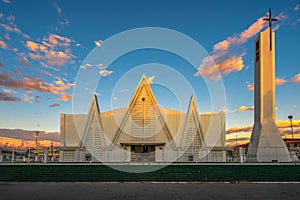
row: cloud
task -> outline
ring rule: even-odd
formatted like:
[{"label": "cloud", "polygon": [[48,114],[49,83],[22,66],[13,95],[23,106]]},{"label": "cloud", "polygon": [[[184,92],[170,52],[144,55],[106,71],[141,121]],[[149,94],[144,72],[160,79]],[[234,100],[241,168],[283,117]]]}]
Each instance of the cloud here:
[{"label": "cloud", "polygon": [[295,75],[292,79],[293,82],[298,83],[300,84],[300,73],[299,73]]},{"label": "cloud", "polygon": [[87,67],[91,67],[92,65],[88,63],[86,63],[86,64],[79,67],[82,69],[86,69]]},{"label": "cloud", "polygon": [[[250,139],[249,137],[237,137],[239,138],[234,138],[226,139],[226,145],[230,146],[234,146],[239,142],[243,143],[244,144],[248,143]],[[239,143],[238,145],[240,145]]]},{"label": "cloud", "polygon": [[18,56],[18,60],[23,66],[30,67],[31,65],[31,64],[26,57],[22,56]]},{"label": "cloud", "polygon": [[[289,128],[291,124],[289,120],[276,120],[276,125],[277,123],[278,128]],[[300,120],[295,119],[295,120],[292,121],[293,125],[293,127],[300,127]]]},{"label": "cloud", "polygon": [[95,45],[99,47],[102,45],[103,41],[101,40],[96,40],[98,41],[94,41]]},{"label": "cloud", "polygon": [[[0,129],[0,137],[4,137],[14,139],[25,140],[34,141],[36,132],[34,131],[18,129]],[[46,140],[54,142],[59,142],[60,140],[60,134],[57,132],[51,132],[39,131],[38,138],[41,145],[41,141]]]},{"label": "cloud", "polygon": [[[208,78],[217,80],[221,78],[221,74],[229,74],[233,72],[241,71],[244,67],[243,57],[247,54],[245,53],[235,53],[235,49],[239,48],[250,39],[253,37],[265,27],[267,23],[264,19],[266,17],[260,17],[246,29],[239,34],[235,34],[218,43],[214,45],[212,55],[203,59],[198,69],[198,72],[194,75],[198,76],[202,75]],[[280,13],[277,17],[278,19],[283,20],[287,19],[287,15],[284,13]]]},{"label": "cloud", "polygon": [[229,109],[225,108],[223,108],[217,112],[204,112],[205,115],[219,114],[226,114],[230,112]]},{"label": "cloud", "polygon": [[99,67],[99,69],[105,69],[107,67],[103,64],[102,63],[98,64],[95,66]]},{"label": "cloud", "polygon": [[37,51],[39,49],[39,45],[37,43],[30,41],[28,41],[26,42],[26,46],[29,50],[33,51]]},{"label": "cloud", "polygon": [[240,71],[243,69],[244,65],[243,60],[242,58],[244,54],[239,54],[241,55],[233,55],[229,57],[221,57],[217,58],[214,60],[208,59],[208,58],[203,60],[202,63],[198,69],[198,72],[194,75],[199,76],[201,75],[207,78],[213,79],[217,79],[216,80],[220,79],[220,73],[227,74],[229,74],[235,71]]},{"label": "cloud", "polygon": [[100,76],[105,77],[109,76],[115,72],[107,70],[103,69],[105,70],[100,70],[99,72]]},{"label": "cloud", "polygon": [[41,72],[41,73],[51,77],[55,77],[55,75],[43,69],[39,71]]},{"label": "cloud", "polygon": [[56,34],[50,34],[48,38],[46,38],[46,42],[47,40],[50,44],[52,48],[54,48],[60,46],[65,47],[69,47],[71,42],[72,42],[72,40],[66,37],[61,36]]},{"label": "cloud", "polygon": [[39,103],[40,99],[40,96],[29,96],[26,94],[24,94],[24,96],[22,100],[23,102],[30,103]]},{"label": "cloud", "polygon": [[9,102],[20,102],[23,100],[18,97],[13,96],[11,92],[9,92],[6,90],[1,91],[0,89],[0,101]]},{"label": "cloud", "polygon": [[300,8],[300,4],[298,4],[294,7],[294,11],[298,11]]},{"label": "cloud", "polygon": [[233,127],[227,130],[226,133],[227,135],[232,134],[238,132],[251,132],[252,130],[252,126],[244,126],[240,127]]},{"label": "cloud", "polygon": [[[278,76],[275,80],[275,85],[278,86],[279,86],[284,84],[288,81],[283,78],[278,78]],[[254,83],[252,83],[246,82],[247,86],[247,89],[251,91],[254,90]],[[299,77],[299,82],[300,80],[300,75]]]},{"label": "cloud", "polygon": [[293,132],[292,134],[291,129],[287,129],[281,130],[281,135],[284,136],[291,135],[300,134],[300,129],[298,128],[294,129],[293,128]]},{"label": "cloud", "polygon": [[56,2],[54,2],[53,5],[56,10],[58,15],[61,15],[62,14],[62,10]]},{"label": "cloud", "polygon": [[0,47],[4,49],[8,48],[7,47],[7,45],[4,41],[0,40]]},{"label": "cloud", "polygon": [[28,54],[32,59],[37,60],[39,60],[44,62],[51,66],[62,66],[66,64],[67,63],[73,63],[75,62],[71,59],[74,57],[71,52],[71,48],[70,50],[71,45],[75,45],[75,41],[66,37],[61,36],[56,34],[49,34],[48,36],[43,38],[43,41],[39,43],[31,41],[27,41],[26,44],[27,49],[31,51],[33,51]]},{"label": "cloud", "polygon": [[39,54],[37,54],[29,53],[29,57],[34,60],[39,60],[43,57]]},{"label": "cloud", "polygon": [[[227,135],[239,132],[242,132],[251,133],[252,129],[252,126],[244,126],[240,127],[233,127],[227,130],[226,133]],[[289,120],[276,120],[276,124],[278,128],[281,132],[284,132],[286,128],[290,128],[291,123],[290,122]],[[293,120],[293,127],[295,128],[299,128],[300,126],[300,120],[295,120],[297,119]]]},{"label": "cloud", "polygon": [[68,101],[72,99],[72,95],[70,94],[66,94],[64,95],[60,96],[62,97],[57,98],[57,100]]},{"label": "cloud", "polygon": [[[61,7],[57,4],[59,3],[54,2],[53,5],[54,9],[55,7],[56,12],[59,17],[59,19],[58,23],[61,27],[62,29],[65,25],[69,25],[69,21],[63,13]],[[56,31],[57,30],[60,28],[56,27]]]},{"label": "cloud", "polygon": [[13,21],[15,18],[15,17],[11,15],[12,16],[8,16],[4,22],[0,24],[0,27],[4,29],[3,34],[5,38],[9,40],[10,38],[10,33],[15,33],[22,36],[23,37],[27,39],[31,38],[27,34],[23,33],[22,32]]},{"label": "cloud", "polygon": [[229,37],[221,42],[220,42],[215,45],[213,49],[214,53],[219,52],[221,52],[221,55],[223,55],[222,52],[227,51],[231,45],[239,45],[243,44],[253,37],[265,27],[266,23],[267,22],[262,19],[265,17],[260,17],[257,21],[252,24],[245,30],[239,34]]},{"label": "cloud", "polygon": [[1,0],[5,3],[11,3],[11,1],[9,0]]},{"label": "cloud", "polygon": [[230,47],[231,43],[229,40],[222,40],[224,41],[217,43],[218,44],[214,45],[213,50],[214,52],[221,51],[225,51]]},{"label": "cloud", "polygon": [[247,89],[251,91],[252,90],[254,90],[254,83],[250,84],[252,83],[246,83],[247,85]]},{"label": "cloud", "polygon": [[15,16],[11,15],[7,17],[6,20],[9,21],[14,21],[15,20]]},{"label": "cloud", "polygon": [[[0,146],[8,146],[6,147],[11,148],[15,147],[18,150],[25,150],[29,148],[29,147],[33,148],[36,147],[35,142],[34,140],[23,140],[14,138],[0,137]],[[53,145],[54,146],[60,146],[60,142],[56,142],[49,140],[39,140],[39,146],[46,147],[50,147],[52,143]]]},{"label": "cloud", "polygon": [[38,103],[40,100],[40,96],[29,96],[26,94],[24,94],[23,98],[20,98],[13,95],[14,94],[17,92],[10,90],[2,90],[4,91],[0,91],[0,101],[11,102],[17,102],[34,103]]},{"label": "cloud", "polygon": [[150,84],[152,84],[155,77],[154,75],[150,77],[148,77],[147,82]]},{"label": "cloud", "polygon": [[237,113],[245,111],[250,111],[254,110],[254,106],[249,107],[245,106],[241,106],[239,109],[231,111],[234,113]]},{"label": "cloud", "polygon": [[50,93],[57,94],[65,95],[64,91],[69,89],[75,84],[66,84],[62,82],[59,83],[62,83],[58,85],[56,84],[48,83],[44,81],[37,77],[33,78],[27,77],[25,77],[21,80],[17,79],[13,79],[9,74],[2,73],[1,75],[0,73],[0,86],[5,86],[3,87],[18,89],[22,89],[27,92],[31,92],[34,90],[46,93]]},{"label": "cloud", "polygon": [[[276,18],[280,21],[283,21],[287,19],[288,17],[285,13],[281,12],[277,17],[274,18]],[[281,24],[276,24],[276,25],[273,29],[273,31],[276,31],[280,28]]]},{"label": "cloud", "polygon": [[242,44],[246,42],[251,38],[254,36],[263,29],[266,23],[267,22],[262,19],[265,17],[260,17],[257,21],[253,23],[250,27],[241,33],[237,36],[229,38],[229,41],[234,44]]},{"label": "cloud", "polygon": [[276,78],[275,81],[276,86],[282,85],[288,81],[283,78]]},{"label": "cloud", "polygon": [[221,78],[221,74],[229,74],[233,72],[241,71],[244,67],[243,56],[245,56],[245,53],[239,53],[237,54],[232,51],[229,52],[229,49],[232,48],[237,47],[243,44],[253,37],[260,31],[263,29],[266,23],[262,17],[252,24],[245,30],[238,34],[231,36],[224,40],[214,45],[212,55],[203,59],[198,69],[198,72],[194,75],[199,76],[201,75],[207,78],[217,80]]},{"label": "cloud", "polygon": [[56,104],[52,104],[47,107],[51,108],[54,108],[60,106],[60,104],[54,103]]},{"label": "cloud", "polygon": [[72,58],[69,55],[62,51],[49,51],[46,55],[47,62],[49,65],[62,66],[68,61]]}]

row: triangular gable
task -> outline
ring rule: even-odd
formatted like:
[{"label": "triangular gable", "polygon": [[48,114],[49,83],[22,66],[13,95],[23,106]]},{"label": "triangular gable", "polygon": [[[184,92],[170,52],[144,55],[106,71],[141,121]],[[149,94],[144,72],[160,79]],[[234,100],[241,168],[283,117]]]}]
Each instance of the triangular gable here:
[{"label": "triangular gable", "polygon": [[89,109],[87,122],[82,141],[81,147],[85,146],[89,151],[92,147],[97,149],[106,147],[105,146],[105,142],[101,123],[100,112],[96,95],[93,95],[92,101]]},{"label": "triangular gable", "polygon": [[[187,114],[186,120],[184,126],[184,130],[180,146],[183,148],[186,146],[186,142],[189,142],[191,145],[193,141],[187,141],[188,139],[188,137],[194,137],[193,140],[199,138],[202,145],[203,146],[205,146],[204,141],[204,137],[200,126],[199,113],[197,105],[195,100],[194,95],[192,95],[190,101]],[[193,127],[196,128],[197,132],[197,135],[193,136],[190,135],[189,130],[191,125],[190,122],[191,122]]]},{"label": "triangular gable", "polygon": [[[135,109],[135,108],[141,104],[141,102],[145,101],[146,102],[148,107],[150,106],[154,108],[154,112],[156,112],[158,116],[160,124],[164,127],[163,128],[167,135],[167,137],[171,143],[174,148],[175,144],[171,135],[169,129],[164,121],[162,114],[161,114],[155,97],[149,84],[145,75],[142,75],[142,77],[131,99],[127,110],[124,118],[121,123],[119,128],[112,142],[111,148],[112,150],[113,146],[117,141],[129,117],[132,113],[137,116],[142,114]],[[147,118],[149,116],[143,116],[143,119]],[[138,122],[134,122],[137,123],[138,125]],[[143,120],[146,121],[148,120]]]}]

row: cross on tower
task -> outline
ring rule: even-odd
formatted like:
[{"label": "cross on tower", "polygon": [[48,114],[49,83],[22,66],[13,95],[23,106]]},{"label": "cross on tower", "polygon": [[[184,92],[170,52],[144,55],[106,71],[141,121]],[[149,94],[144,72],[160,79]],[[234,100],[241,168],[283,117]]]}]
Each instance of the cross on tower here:
[{"label": "cross on tower", "polygon": [[272,12],[270,7],[269,12],[269,17],[267,18],[262,19],[265,20],[269,22],[270,32],[270,50],[272,50],[272,21],[278,21],[278,19],[274,18],[272,18]]}]

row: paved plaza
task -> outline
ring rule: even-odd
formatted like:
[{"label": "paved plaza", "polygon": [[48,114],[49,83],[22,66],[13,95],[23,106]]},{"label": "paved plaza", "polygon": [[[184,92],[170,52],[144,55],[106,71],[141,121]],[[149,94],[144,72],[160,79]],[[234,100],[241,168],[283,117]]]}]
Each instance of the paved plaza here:
[{"label": "paved plaza", "polygon": [[100,199],[142,199],[146,200],[171,199],[178,200],[182,199],[186,200],[193,199],[267,199],[299,199],[300,191],[300,183],[213,183],[117,183],[83,182],[77,182],[73,183],[69,182],[0,182],[0,199],[10,200],[13,199],[50,200],[69,199],[75,200]]}]

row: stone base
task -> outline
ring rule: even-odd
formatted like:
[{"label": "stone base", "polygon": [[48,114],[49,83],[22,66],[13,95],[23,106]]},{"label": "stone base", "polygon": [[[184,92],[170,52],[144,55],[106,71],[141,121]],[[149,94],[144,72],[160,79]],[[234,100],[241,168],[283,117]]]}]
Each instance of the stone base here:
[{"label": "stone base", "polygon": [[247,157],[247,162],[291,162],[290,154],[285,143],[282,138],[278,129],[274,121],[272,120],[264,120],[262,124],[256,123],[254,126],[251,137],[250,143],[248,148]]}]

